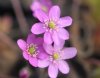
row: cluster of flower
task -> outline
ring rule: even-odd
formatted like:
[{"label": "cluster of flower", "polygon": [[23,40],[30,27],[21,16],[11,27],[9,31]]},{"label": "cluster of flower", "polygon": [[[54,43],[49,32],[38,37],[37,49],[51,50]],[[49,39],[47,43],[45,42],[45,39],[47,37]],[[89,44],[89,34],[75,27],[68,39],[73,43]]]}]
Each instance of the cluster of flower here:
[{"label": "cluster of flower", "polygon": [[[68,16],[60,18],[60,10],[59,6],[56,5],[52,6],[51,2],[48,0],[40,0],[38,1],[34,1],[32,5],[31,4],[31,8],[33,12],[33,16],[37,18],[40,22],[33,25],[31,29],[32,34],[29,34],[26,42],[20,38],[17,42],[18,45],[23,52],[23,56],[33,67],[37,67],[42,68],[48,67],[48,73],[50,78],[57,78],[58,72],[58,70],[64,74],[67,74],[69,71],[70,70],[68,64],[68,63],[64,60],[72,58],[77,54],[77,52],[76,48],[72,47],[66,48],[68,47],[64,47],[65,41],[69,39],[69,35],[68,31],[63,27],[70,26],[72,22],[72,21],[71,17]],[[43,38],[41,37],[37,37],[35,36],[39,34],[43,34]]]}]

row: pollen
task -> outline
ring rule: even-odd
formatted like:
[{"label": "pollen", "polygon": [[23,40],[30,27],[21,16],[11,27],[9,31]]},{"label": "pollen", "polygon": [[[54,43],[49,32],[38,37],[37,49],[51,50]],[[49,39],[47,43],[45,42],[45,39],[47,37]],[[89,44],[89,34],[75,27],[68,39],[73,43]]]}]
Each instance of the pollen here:
[{"label": "pollen", "polygon": [[30,45],[28,49],[29,54],[32,55],[36,53],[36,49],[35,46],[31,45]]},{"label": "pollen", "polygon": [[53,56],[54,60],[57,60],[59,58],[59,54],[58,53],[54,53]]},{"label": "pollen", "polygon": [[48,28],[54,29],[55,27],[55,23],[52,21],[50,21],[48,25],[50,27]]}]

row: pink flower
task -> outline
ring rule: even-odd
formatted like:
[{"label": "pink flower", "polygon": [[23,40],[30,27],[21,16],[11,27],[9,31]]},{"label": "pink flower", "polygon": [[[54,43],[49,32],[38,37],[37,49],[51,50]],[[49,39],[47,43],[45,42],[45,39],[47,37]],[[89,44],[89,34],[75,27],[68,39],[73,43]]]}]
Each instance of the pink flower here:
[{"label": "pink flower", "polygon": [[30,74],[29,69],[27,68],[23,68],[19,73],[19,77],[22,78],[29,78]]},{"label": "pink flower", "polygon": [[64,42],[61,43],[63,44],[58,45],[60,46],[54,45],[54,47],[53,47],[50,45],[48,45],[44,44],[44,47],[46,51],[49,55],[49,57],[47,59],[43,60],[39,60],[38,67],[43,68],[48,67],[46,66],[50,66],[48,68],[48,73],[50,77],[51,78],[57,78],[58,72],[58,70],[64,74],[65,74],[69,73],[70,67],[69,69],[68,62],[67,64],[65,60],[68,59],[70,59],[74,57],[75,57],[75,56],[77,52],[76,48],[72,47],[68,48],[63,48]]},{"label": "pink flower", "polygon": [[71,17],[68,16],[60,18],[60,10],[59,6],[54,6],[50,9],[49,14],[47,14],[44,12],[40,10],[36,10],[35,13],[36,17],[40,20],[40,22],[33,25],[31,31],[32,33],[36,34],[40,34],[44,33],[44,42],[48,44],[52,44],[53,42],[58,45],[60,44],[60,40],[65,40],[69,39],[69,35],[68,31],[67,31],[62,27],[64,27],[68,26],[72,24],[72,20]]},{"label": "pink flower", "polygon": [[31,8],[31,9],[34,13],[34,17],[35,15],[35,11],[37,10],[41,10],[47,13],[48,13],[50,8],[51,8],[52,4],[51,0],[36,0],[32,3]]},{"label": "pink flower", "polygon": [[38,60],[41,59],[45,59],[47,56],[43,48],[43,44],[42,46],[43,42],[43,39],[39,37],[40,38],[36,38],[34,34],[30,34],[30,36],[29,34],[26,42],[24,40],[20,39],[17,41],[17,43],[20,48],[23,52],[23,57],[27,60],[28,60],[31,65],[35,67],[37,67],[38,63]]}]

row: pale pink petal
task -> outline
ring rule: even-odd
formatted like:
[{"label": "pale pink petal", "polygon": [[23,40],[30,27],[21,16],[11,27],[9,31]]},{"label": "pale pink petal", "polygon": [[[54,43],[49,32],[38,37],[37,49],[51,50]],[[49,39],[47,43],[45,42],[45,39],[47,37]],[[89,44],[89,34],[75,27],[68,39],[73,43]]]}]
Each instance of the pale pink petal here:
[{"label": "pale pink petal", "polygon": [[33,16],[36,18],[35,12],[34,11]]},{"label": "pale pink petal", "polygon": [[55,30],[52,34],[52,38],[54,42],[54,44],[59,45],[60,45],[60,40],[57,32]]},{"label": "pale pink petal", "polygon": [[65,61],[61,60],[60,62],[59,60],[59,65],[58,65],[60,72],[62,72],[64,74],[68,74],[70,69],[69,66]]},{"label": "pale pink petal", "polygon": [[52,21],[53,20],[57,21],[60,17],[60,10],[59,6],[53,6],[50,10],[49,15],[49,17]]},{"label": "pale pink petal", "polygon": [[43,68],[47,67],[49,65],[49,61],[47,60],[38,60],[38,67]]},{"label": "pale pink petal", "polygon": [[63,17],[59,19],[58,24],[60,27],[64,27],[69,26],[72,24],[72,18],[68,16],[64,17]]},{"label": "pale pink petal", "polygon": [[48,69],[48,73],[50,77],[51,78],[57,78],[58,72],[58,67],[52,64],[50,64]]},{"label": "pale pink petal", "polygon": [[43,47],[44,46],[38,46],[38,51],[39,51],[37,56],[40,60],[41,58],[42,60],[47,58],[48,56],[48,55],[45,51]]},{"label": "pale pink petal", "polygon": [[52,41],[51,34],[49,32],[45,32],[44,37],[44,42],[47,44],[52,44],[53,40]]},{"label": "pale pink petal", "polygon": [[17,41],[17,43],[20,49],[24,51],[25,49],[26,51],[26,42],[24,40],[20,39]]},{"label": "pale pink petal", "polygon": [[59,28],[58,35],[61,39],[65,40],[69,39],[69,35],[68,31],[63,28]]},{"label": "pale pink petal", "polygon": [[40,10],[36,10],[35,12],[35,16],[40,20],[38,21],[44,22],[48,20],[48,16],[47,15],[44,11]]},{"label": "pale pink petal", "polygon": [[42,23],[37,23],[33,25],[31,29],[31,32],[34,34],[41,34],[45,32],[45,28],[44,30],[43,25]]},{"label": "pale pink petal", "polygon": [[76,56],[77,52],[76,48],[72,47],[68,48],[64,48],[61,53],[61,58],[64,59],[68,59],[72,58]]},{"label": "pale pink petal", "polygon": [[43,46],[45,50],[48,54],[52,55],[54,50],[52,46],[53,45],[49,45],[44,43]]},{"label": "pale pink petal", "polygon": [[25,52],[23,52],[23,57],[27,60],[29,60],[29,55]]},{"label": "pale pink petal", "polygon": [[34,1],[31,6],[32,7],[30,7],[33,12],[36,10],[40,9],[41,8],[41,4],[37,1]]},{"label": "pale pink petal", "polygon": [[29,62],[32,66],[37,67],[38,65],[38,59],[30,56],[29,58]]},{"label": "pale pink petal", "polygon": [[60,39],[60,44],[58,45],[54,44],[54,49],[56,50],[60,50],[64,47],[65,41],[65,40]]},{"label": "pale pink petal", "polygon": [[52,5],[52,1],[50,0],[41,0],[39,1],[49,9],[49,7],[50,9]]},{"label": "pale pink petal", "polygon": [[43,60],[49,57],[47,54],[48,53],[42,52],[41,51],[38,55],[38,58],[42,60]]},{"label": "pale pink petal", "polygon": [[34,34],[29,34],[27,40],[28,45],[29,44],[34,43],[35,39],[36,38]]}]

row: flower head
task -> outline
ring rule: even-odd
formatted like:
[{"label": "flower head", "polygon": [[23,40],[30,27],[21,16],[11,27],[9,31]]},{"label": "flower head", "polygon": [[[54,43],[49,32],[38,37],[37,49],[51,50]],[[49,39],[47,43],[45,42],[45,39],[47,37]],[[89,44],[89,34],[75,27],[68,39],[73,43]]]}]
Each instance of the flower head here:
[{"label": "flower head", "polygon": [[60,18],[60,10],[59,6],[54,6],[50,9],[49,14],[47,14],[44,12],[40,10],[36,10],[35,13],[36,17],[40,20],[40,23],[37,23],[33,25],[31,30],[32,32],[32,33],[36,34],[40,34],[44,33],[44,42],[48,44],[52,44],[53,42],[58,45],[60,44],[60,40],[65,40],[69,39],[69,33],[62,27],[65,27],[71,25],[72,21],[71,17],[68,16]]},{"label": "flower head", "polygon": [[70,67],[69,69],[68,62],[67,64],[65,60],[68,59],[70,59],[76,56],[77,51],[76,48],[72,47],[68,48],[64,47],[63,49],[64,42],[62,42],[62,44],[58,46],[59,45],[54,45],[54,47],[53,47],[50,45],[44,44],[44,47],[46,51],[49,55],[49,57],[43,61],[39,60],[38,66],[41,68],[43,68],[49,66],[48,69],[48,73],[50,77],[51,78],[57,78],[58,72],[58,70],[64,74],[65,74],[69,73]]},{"label": "flower head", "polygon": [[39,58],[40,59],[42,59],[46,58],[47,55],[46,54],[43,48],[43,44],[42,46],[43,42],[43,39],[39,37],[40,38],[36,38],[34,34],[29,34],[29,35],[26,42],[24,40],[20,39],[17,41],[17,43],[20,48],[23,52],[23,57],[27,60],[28,60],[31,65],[35,67],[37,67],[38,63]]}]

